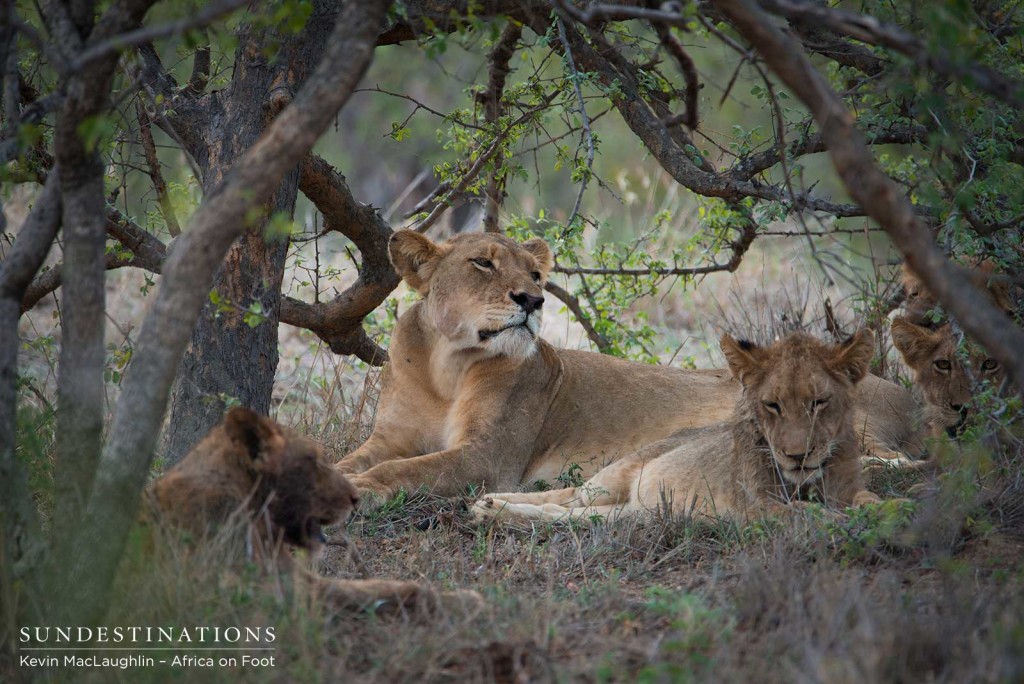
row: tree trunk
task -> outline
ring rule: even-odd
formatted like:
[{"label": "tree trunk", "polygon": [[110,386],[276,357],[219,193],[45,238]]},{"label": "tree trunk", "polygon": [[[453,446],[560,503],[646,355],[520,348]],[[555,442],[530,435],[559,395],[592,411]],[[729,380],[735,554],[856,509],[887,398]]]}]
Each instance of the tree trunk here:
[{"label": "tree trunk", "polygon": [[0,503],[0,632],[14,634],[18,621],[20,574],[16,565],[26,556],[31,545],[43,543],[39,536],[39,526],[26,471],[16,458],[17,397],[17,362],[20,343],[18,332],[21,299],[31,279],[41,266],[50,250],[60,224],[60,185],[58,173],[52,173],[19,233],[14,245],[0,266]]},{"label": "tree trunk", "polygon": [[71,554],[65,559],[68,581],[75,583],[77,609],[83,620],[97,620],[107,608],[114,575],[139,505],[139,496],[148,474],[158,431],[165,412],[173,378],[216,272],[233,242],[245,231],[243,222],[253,206],[269,201],[285,176],[294,170],[342,107],[368,66],[389,3],[384,0],[345,3],[339,11],[334,33],[327,42],[324,58],[301,91],[229,171],[215,192],[207,194],[163,265],[160,288],[137,337],[135,358],[122,383],[122,392],[90,500]]},{"label": "tree trunk", "polygon": [[[205,304],[175,379],[165,454],[170,463],[178,462],[222,417],[228,401],[236,401],[258,412],[268,414],[278,358],[277,335],[280,307],[280,290],[288,244],[287,237],[267,239],[263,235],[268,222],[276,213],[292,218],[298,191],[298,168],[287,173],[258,222],[233,245],[217,273],[214,289],[231,310],[219,313],[212,301]],[[261,49],[270,42],[266,33],[241,35],[230,89],[212,95],[210,125],[204,136],[209,154],[200,160],[205,193],[210,194],[220,185],[225,173],[260,136],[275,113],[285,106],[322,55],[333,23],[324,18],[337,10],[333,3],[320,3],[302,33],[285,39],[277,55],[268,59]],[[252,327],[244,321],[243,312],[257,302],[266,320]]]}]

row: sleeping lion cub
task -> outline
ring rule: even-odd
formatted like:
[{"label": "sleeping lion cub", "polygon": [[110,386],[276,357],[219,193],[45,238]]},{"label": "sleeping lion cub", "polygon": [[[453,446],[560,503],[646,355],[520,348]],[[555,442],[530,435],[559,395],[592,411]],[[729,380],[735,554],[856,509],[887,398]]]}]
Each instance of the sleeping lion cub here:
[{"label": "sleeping lion cub", "polygon": [[237,531],[243,539],[227,539],[239,549],[250,549],[249,556],[269,573],[295,573],[324,598],[345,609],[428,606],[437,600],[470,607],[480,599],[473,591],[436,594],[417,582],[386,580],[343,580],[326,578],[301,569],[292,559],[287,547],[306,549],[312,555],[319,553],[325,541],[323,527],[347,521],[358,502],[357,491],[345,478],[325,461],[317,444],[273,421],[244,408],[233,408],[219,425],[167,473],[145,491],[151,520],[190,532],[195,539],[209,543],[216,536],[222,538],[224,530]]},{"label": "sleeping lion cub", "polygon": [[872,354],[873,335],[865,329],[840,345],[825,344],[804,333],[793,333],[771,346],[761,347],[725,335],[720,342],[733,374],[743,387],[730,420],[714,426],[684,431],[643,449],[607,467],[580,487],[533,493],[491,494],[476,502],[471,510],[478,521],[501,517],[535,520],[614,518],[649,511],[668,500],[674,512],[745,519],[772,513],[793,502],[812,500],[836,507],[856,506],[880,500],[864,488],[857,439],[853,425],[854,386],[865,377]]}]

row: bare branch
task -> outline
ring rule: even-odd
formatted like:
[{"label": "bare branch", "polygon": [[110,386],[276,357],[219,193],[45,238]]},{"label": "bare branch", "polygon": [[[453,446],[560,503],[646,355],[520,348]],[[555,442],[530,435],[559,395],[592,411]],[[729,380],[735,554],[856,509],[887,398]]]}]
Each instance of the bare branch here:
[{"label": "bare branch", "polygon": [[953,58],[946,51],[930,52],[923,41],[899,28],[885,23],[874,17],[801,0],[759,0],[759,4],[767,11],[793,20],[826,27],[836,32],[864,42],[889,48],[919,61],[940,74],[959,77],[967,85],[982,91],[1018,109],[1024,109],[1024,84],[984,65]]},{"label": "bare branch", "polygon": [[222,0],[219,2],[205,7],[185,18],[159,25],[146,27],[115,35],[102,42],[91,45],[74,59],[69,67],[73,71],[80,71],[93,62],[108,56],[119,53],[130,47],[142,45],[161,38],[182,34],[193,28],[204,26],[246,4],[248,0]]},{"label": "bare branch", "polygon": [[588,337],[603,354],[611,351],[611,344],[593,326],[588,315],[582,307],[578,299],[566,290],[552,281],[548,281],[545,286],[546,290],[551,293],[564,303],[584,329]]},{"label": "bare branch", "polygon": [[363,319],[379,305],[397,286],[400,280],[389,260],[387,248],[393,230],[374,207],[356,202],[342,176],[321,158],[311,154],[303,163],[299,183],[300,190],[312,201],[324,217],[325,231],[338,231],[354,242],[362,257],[358,280],[331,301],[308,304],[289,297],[282,297],[280,322],[309,329],[330,345],[333,352],[340,354],[352,354],[373,365],[379,365],[386,361],[386,353],[368,338],[362,326]]},{"label": "bare branch", "polygon": [[[488,85],[482,96],[485,109],[485,120],[494,127],[502,113],[502,98],[507,77],[510,70],[509,64],[522,33],[522,24],[510,21],[506,25],[488,57]],[[485,194],[485,210],[483,224],[485,232],[499,232],[499,212],[504,196],[504,175],[497,170],[490,177]]]},{"label": "bare branch", "polygon": [[211,58],[210,45],[207,43],[196,48],[193,59],[193,64],[190,77],[185,91],[194,98],[202,95],[207,86],[210,74]]},{"label": "bare branch", "polygon": [[141,141],[148,169],[148,173],[153,184],[161,211],[171,237],[177,237],[181,231],[163,176],[150,125],[151,121],[141,100],[136,105]]}]

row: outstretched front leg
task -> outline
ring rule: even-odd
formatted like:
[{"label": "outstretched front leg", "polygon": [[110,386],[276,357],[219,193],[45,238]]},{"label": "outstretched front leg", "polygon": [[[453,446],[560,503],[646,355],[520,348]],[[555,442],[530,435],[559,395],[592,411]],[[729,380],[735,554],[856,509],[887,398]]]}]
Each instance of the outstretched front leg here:
[{"label": "outstretched front leg", "polygon": [[565,506],[569,506],[573,504],[579,504],[580,497],[575,486],[564,489],[530,492],[487,493],[480,500],[496,499],[510,503],[519,503],[539,505],[550,503]]},{"label": "outstretched front leg", "polygon": [[537,504],[529,503],[514,503],[488,498],[476,502],[470,510],[471,515],[477,522],[487,522],[494,520],[554,522],[574,520],[592,522],[596,520],[614,520],[626,513],[636,512],[629,504],[613,504],[590,506],[563,506],[552,503]]}]

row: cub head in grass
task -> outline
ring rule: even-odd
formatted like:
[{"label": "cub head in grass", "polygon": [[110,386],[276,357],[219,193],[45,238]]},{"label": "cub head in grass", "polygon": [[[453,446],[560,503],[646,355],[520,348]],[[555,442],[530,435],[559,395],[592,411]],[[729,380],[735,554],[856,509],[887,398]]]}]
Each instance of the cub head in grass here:
[{"label": "cub head in grass", "polygon": [[359,500],[355,487],[326,461],[318,445],[287,428],[246,408],[232,408],[223,423],[215,428],[181,461],[150,487],[149,496],[164,519],[201,537],[208,536],[227,524],[232,516],[244,512],[255,531],[272,546],[286,544],[317,552],[324,542],[323,527],[347,520]]}]

